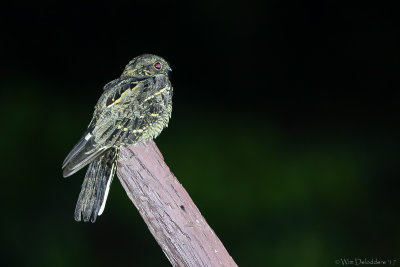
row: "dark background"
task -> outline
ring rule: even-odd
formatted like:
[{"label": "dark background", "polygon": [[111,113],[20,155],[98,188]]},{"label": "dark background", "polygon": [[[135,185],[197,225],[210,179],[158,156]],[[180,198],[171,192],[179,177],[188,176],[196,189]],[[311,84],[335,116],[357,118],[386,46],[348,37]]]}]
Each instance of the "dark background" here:
[{"label": "dark background", "polygon": [[359,258],[400,261],[399,172],[399,29],[396,24],[398,9],[366,3],[345,8],[321,1],[304,1],[300,4],[277,1],[208,1],[197,2],[118,2],[86,4],[69,4],[61,2],[51,5],[19,2],[13,6],[1,6],[0,156],[1,168],[1,229],[0,266],[169,266],[168,262],[119,183],[118,179],[114,180],[105,211],[95,224],[74,222],[73,213],[85,171],[67,179],[61,177],[61,162],[86,128],[104,84],[120,75],[125,65],[134,57],[143,53],[155,53],[167,59],[173,67],[174,107],[171,123],[156,141],[169,166],[184,186],[237,263],[242,266],[335,266],[335,260]]}]

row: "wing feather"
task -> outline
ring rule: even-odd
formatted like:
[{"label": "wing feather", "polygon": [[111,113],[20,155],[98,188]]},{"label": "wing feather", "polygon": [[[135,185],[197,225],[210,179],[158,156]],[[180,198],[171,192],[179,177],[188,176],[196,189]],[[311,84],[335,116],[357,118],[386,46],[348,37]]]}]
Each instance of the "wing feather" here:
[{"label": "wing feather", "polygon": [[74,147],[63,162],[63,177],[67,177],[75,173],[84,167],[105,152],[106,152],[109,147],[105,146],[101,146],[94,140],[94,136],[88,130]]}]

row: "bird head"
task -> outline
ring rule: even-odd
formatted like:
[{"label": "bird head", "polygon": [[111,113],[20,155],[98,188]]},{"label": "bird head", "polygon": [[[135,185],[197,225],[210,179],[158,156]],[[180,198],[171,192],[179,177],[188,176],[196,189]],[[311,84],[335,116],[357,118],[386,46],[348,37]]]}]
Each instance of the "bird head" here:
[{"label": "bird head", "polygon": [[144,54],[136,57],[127,64],[121,76],[122,77],[129,77],[152,76],[160,74],[168,75],[172,70],[169,65],[167,61],[160,57],[155,55],[149,54]]}]

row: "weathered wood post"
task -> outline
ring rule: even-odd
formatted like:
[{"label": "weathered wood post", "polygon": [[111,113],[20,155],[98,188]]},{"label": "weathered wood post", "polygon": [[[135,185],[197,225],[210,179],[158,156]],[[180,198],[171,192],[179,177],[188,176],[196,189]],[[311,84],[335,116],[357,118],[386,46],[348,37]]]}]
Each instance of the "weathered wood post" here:
[{"label": "weathered wood post", "polygon": [[236,264],[214,232],[208,224],[186,191],[169,169],[155,143],[152,140],[142,144],[135,144],[128,147],[121,147],[118,166],[117,174],[130,199],[139,211],[152,234],[173,266],[237,266]]}]

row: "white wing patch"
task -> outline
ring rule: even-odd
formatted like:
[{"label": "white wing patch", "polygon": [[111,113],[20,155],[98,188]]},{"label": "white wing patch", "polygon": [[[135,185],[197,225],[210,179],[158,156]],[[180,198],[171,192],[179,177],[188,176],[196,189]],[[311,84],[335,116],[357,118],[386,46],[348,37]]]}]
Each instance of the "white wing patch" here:
[{"label": "white wing patch", "polygon": [[88,140],[89,140],[92,135],[93,134],[88,133],[85,137],[86,142]]}]

